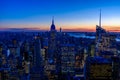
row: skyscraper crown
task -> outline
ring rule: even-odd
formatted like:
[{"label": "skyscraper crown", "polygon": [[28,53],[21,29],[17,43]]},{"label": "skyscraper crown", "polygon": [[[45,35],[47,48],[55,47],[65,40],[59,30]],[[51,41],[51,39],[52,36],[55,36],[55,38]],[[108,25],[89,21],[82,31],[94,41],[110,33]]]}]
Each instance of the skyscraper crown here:
[{"label": "skyscraper crown", "polygon": [[51,31],[56,30],[55,27],[54,22],[54,18],[53,16],[51,28],[50,29]]}]

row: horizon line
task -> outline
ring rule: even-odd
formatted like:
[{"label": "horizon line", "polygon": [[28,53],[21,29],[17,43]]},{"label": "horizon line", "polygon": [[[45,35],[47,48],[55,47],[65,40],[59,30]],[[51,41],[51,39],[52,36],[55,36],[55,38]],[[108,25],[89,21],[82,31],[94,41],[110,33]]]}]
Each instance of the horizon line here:
[{"label": "horizon line", "polygon": [[[35,28],[0,28],[0,31],[41,31],[45,32],[50,31],[49,29],[45,29]],[[65,28],[67,29],[62,29],[62,32],[96,32],[96,29],[91,29],[81,28],[71,29]],[[120,32],[120,30],[116,29],[114,30],[106,30],[109,32]],[[59,32],[59,29],[56,30]]]}]

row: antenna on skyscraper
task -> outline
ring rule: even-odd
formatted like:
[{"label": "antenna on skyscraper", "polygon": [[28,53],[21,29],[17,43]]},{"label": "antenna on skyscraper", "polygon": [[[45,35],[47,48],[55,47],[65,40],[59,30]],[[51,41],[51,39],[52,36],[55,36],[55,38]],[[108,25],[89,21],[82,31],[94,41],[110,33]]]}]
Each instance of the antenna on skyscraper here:
[{"label": "antenna on skyscraper", "polygon": [[52,24],[54,24],[54,15],[52,18]]},{"label": "antenna on skyscraper", "polygon": [[100,8],[100,12],[99,21],[99,25],[101,28],[101,10]]}]

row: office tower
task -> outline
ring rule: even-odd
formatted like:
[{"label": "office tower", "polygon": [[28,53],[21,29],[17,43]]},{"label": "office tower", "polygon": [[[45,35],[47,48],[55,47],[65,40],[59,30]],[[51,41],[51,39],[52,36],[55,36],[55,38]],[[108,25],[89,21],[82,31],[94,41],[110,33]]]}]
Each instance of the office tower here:
[{"label": "office tower", "polygon": [[[114,66],[119,64],[118,63],[114,63],[113,65],[114,59],[113,61],[111,57],[116,56],[117,52],[116,43],[115,36],[111,34],[109,34],[111,33],[107,31],[101,27],[101,12],[100,10],[100,15],[99,26],[96,26],[96,43],[95,52],[95,56],[93,57],[87,57],[86,62],[86,80],[114,80],[113,73],[113,72],[117,72],[118,69],[118,67],[116,67]],[[116,68],[117,68],[116,70],[115,68]]]},{"label": "office tower", "polygon": [[99,26],[96,26],[96,45],[95,56],[100,56],[104,57],[109,58],[112,56],[116,55],[117,54],[116,43],[115,36],[111,34],[101,27],[101,10],[100,13],[100,17]]},{"label": "office tower", "polygon": [[35,40],[34,47],[34,66],[39,67],[41,66],[42,60],[41,49],[41,45],[40,42],[41,44],[40,39],[38,36]]},{"label": "office tower", "polygon": [[57,70],[56,69],[56,63],[57,57],[56,48],[57,50],[56,41],[56,37],[57,33],[56,28],[54,24],[54,19],[52,19],[52,22],[48,36],[48,51],[46,55],[45,66],[46,67],[44,67],[47,75],[49,79],[55,79],[55,75]]},{"label": "office tower", "polygon": [[50,28],[49,35],[48,48],[48,59],[50,63],[54,62],[55,57],[56,53],[56,29],[54,23],[54,18],[52,21],[52,24]]},{"label": "office tower", "polygon": [[112,69],[113,73],[112,71],[113,80],[119,80],[120,78],[120,58],[118,56],[114,56],[113,58],[112,56],[112,65],[113,71]]},{"label": "office tower", "polygon": [[96,25],[96,45],[101,39],[101,35],[106,33],[106,30],[102,28],[101,23],[101,9],[100,11],[99,24],[100,25]]},{"label": "office tower", "polygon": [[84,49],[80,47],[77,47],[78,50],[76,54],[75,55],[75,77],[84,77],[84,72],[83,74],[84,66],[84,61],[85,63],[84,58]]},{"label": "office tower", "polygon": [[55,64],[56,54],[56,35],[57,35],[54,23],[54,18],[52,21],[51,29],[50,27],[49,35],[48,48],[48,56],[47,54],[48,58],[48,62],[51,64]]},{"label": "office tower", "polygon": [[75,49],[75,45],[73,44],[61,44],[61,73],[64,74],[69,75],[70,72],[70,76],[73,76],[75,71],[74,69],[75,63],[75,52],[76,54]]},{"label": "office tower", "polygon": [[107,59],[100,57],[87,57],[86,62],[85,68],[86,66],[85,73],[86,74],[85,77],[86,75],[86,80],[113,80],[112,77],[112,65],[111,61],[110,61]]},{"label": "office tower", "polygon": [[43,79],[44,75],[43,77],[43,71],[44,73],[43,68],[42,57],[41,53],[41,49],[40,38],[38,37],[36,37],[34,41],[35,41],[34,44],[34,48],[33,61],[33,66],[30,72],[31,73],[30,78],[31,76],[31,80],[38,80]]}]

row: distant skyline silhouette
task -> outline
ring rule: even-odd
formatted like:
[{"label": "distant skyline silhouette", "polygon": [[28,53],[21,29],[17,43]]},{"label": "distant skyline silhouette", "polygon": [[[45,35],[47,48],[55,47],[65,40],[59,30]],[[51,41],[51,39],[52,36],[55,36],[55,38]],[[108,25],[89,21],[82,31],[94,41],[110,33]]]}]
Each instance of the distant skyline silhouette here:
[{"label": "distant skyline silhouette", "polygon": [[7,28],[20,28],[38,30],[44,30],[48,31],[51,24],[52,18],[54,16],[55,25],[58,31],[60,27],[64,30],[62,31],[90,31],[88,32],[95,31],[96,24],[97,25],[99,25],[99,11],[101,8],[102,18],[102,26],[109,31],[120,31],[120,22],[119,24],[120,18],[120,0],[0,0],[0,30],[4,30]]}]

